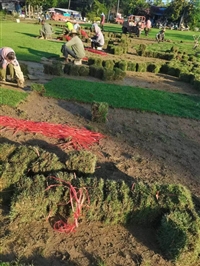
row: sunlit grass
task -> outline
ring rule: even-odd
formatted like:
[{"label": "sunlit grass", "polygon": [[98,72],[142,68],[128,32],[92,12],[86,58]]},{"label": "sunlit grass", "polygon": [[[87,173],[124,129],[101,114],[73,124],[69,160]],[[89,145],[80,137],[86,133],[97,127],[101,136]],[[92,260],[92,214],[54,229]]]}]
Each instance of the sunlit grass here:
[{"label": "sunlit grass", "polygon": [[18,104],[26,99],[28,95],[27,93],[14,90],[12,90],[4,88],[0,88],[0,105],[6,105],[14,107],[16,107]]},{"label": "sunlit grass", "polygon": [[5,46],[12,47],[15,51],[19,60],[32,61],[40,62],[41,57],[49,57],[57,55],[57,56],[61,55],[60,49],[61,49],[62,42],[59,42],[47,40],[41,40],[36,38],[39,34],[39,30],[41,27],[41,25],[32,23],[23,23],[9,22],[1,22],[1,30],[0,41],[1,47]]},{"label": "sunlit grass", "polygon": [[[11,46],[15,51],[19,60],[32,61],[40,62],[41,58],[44,57],[60,56],[61,54],[60,50],[63,42],[58,42],[54,40],[41,40],[36,38],[39,34],[39,29],[42,27],[35,21],[32,22],[22,21],[19,24],[14,21],[1,21],[0,26],[0,46]],[[166,30],[166,38],[172,41],[158,44],[156,42],[150,45],[150,49],[157,51],[158,50],[164,51],[174,45],[178,46],[180,50],[184,50],[188,52],[192,53],[193,41],[194,43],[193,36],[195,32],[188,31]],[[105,26],[105,32],[108,31],[121,33],[121,25],[107,23]],[[151,29],[148,38],[142,32],[141,39],[154,39],[155,41],[155,36],[159,29]],[[55,37],[57,33],[62,33],[62,29],[54,25],[65,23],[58,23],[51,21],[49,22],[52,23]],[[85,24],[83,26],[91,27],[91,24]]]},{"label": "sunlit grass", "polygon": [[163,91],[142,89],[142,88],[103,83],[103,82],[94,83],[87,81],[81,81],[63,78],[57,78],[44,85],[46,90],[45,96],[52,97],[60,99],[71,100],[88,103],[97,102],[107,102],[111,107],[120,108],[136,109],[137,110],[153,112],[155,113],[188,118],[200,119],[200,96],[195,96],[172,93]]}]

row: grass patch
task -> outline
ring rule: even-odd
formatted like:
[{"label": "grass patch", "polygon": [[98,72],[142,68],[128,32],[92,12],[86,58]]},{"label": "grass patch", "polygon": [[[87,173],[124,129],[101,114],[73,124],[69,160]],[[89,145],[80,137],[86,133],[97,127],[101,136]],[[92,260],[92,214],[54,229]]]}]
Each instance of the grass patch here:
[{"label": "grass patch", "polygon": [[45,84],[45,89],[46,91],[45,96],[50,97],[61,99],[78,101],[87,103],[98,102],[107,102],[111,106],[117,108],[122,108],[135,109],[143,111],[155,112],[155,113],[196,119],[200,119],[200,97],[182,94],[178,94],[155,90],[149,90],[141,88],[126,86],[121,86],[113,84],[100,83],[94,83],[87,81],[81,81],[63,78],[57,78]]},{"label": "grass patch", "polygon": [[[46,57],[48,58],[57,55],[57,56],[61,55],[60,49],[63,42],[57,42],[48,40],[41,40],[36,38],[39,34],[39,30],[41,27],[41,25],[37,24],[23,22],[19,23],[8,21],[1,21],[1,29],[2,29],[0,38],[1,42],[1,46],[8,46],[9,48],[12,43],[12,47],[16,53],[19,60],[30,61],[40,62],[42,57]],[[54,32],[60,29],[53,27]],[[12,32],[12,34],[9,33]]]},{"label": "grass patch", "polygon": [[[48,216],[50,211],[52,219],[59,215],[67,217],[73,214],[68,200],[70,196],[69,190],[66,186],[66,182],[70,182],[75,188],[87,188],[88,193],[90,200],[89,208],[83,209],[83,214],[81,218],[90,221],[100,221],[106,224],[133,224],[137,223],[146,227],[152,227],[156,228],[155,233],[158,239],[159,246],[168,260],[176,262],[181,266],[186,265],[195,265],[198,260],[200,249],[200,220],[195,208],[190,191],[184,186],[177,184],[165,184],[141,182],[134,183],[134,188],[132,182],[125,182],[122,180],[110,180],[105,176],[99,179],[94,176],[81,176],[76,172],[76,179],[73,174],[68,172],[69,168],[63,164],[55,154],[48,152],[37,147],[40,157],[38,157],[34,147],[22,145],[18,146],[5,143],[0,145],[0,158],[3,150],[8,155],[7,159],[3,156],[1,159],[0,176],[0,191],[2,202],[2,206],[11,206],[9,216],[12,223],[17,217],[19,227],[23,228],[24,224],[30,223],[32,220],[39,221]],[[7,234],[3,240],[6,242]],[[87,153],[85,159],[89,158]]]},{"label": "grass patch", "polygon": [[[57,57],[61,55],[60,49],[63,42],[57,42],[49,40],[48,41],[34,38],[39,35],[39,30],[42,26],[34,22],[32,23],[25,21],[21,21],[19,24],[14,21],[2,20],[1,23],[1,46],[9,46],[12,42],[12,47],[15,51],[19,60],[40,62],[42,57]],[[171,43],[166,42],[158,44],[156,42],[148,47],[149,50],[158,51],[164,51],[171,48],[174,41],[180,50],[184,50],[193,54],[192,48],[194,41],[192,36],[197,33],[190,31],[186,32],[179,31],[167,30],[165,35],[167,40],[171,40]],[[121,26],[116,24],[109,23],[105,25],[105,32],[122,33]],[[58,22],[50,21],[53,27],[55,38],[58,34],[62,34],[62,29],[58,26],[64,24]],[[144,36],[144,33],[141,34],[141,39],[155,39],[156,32],[157,34],[160,29],[151,29],[148,37]],[[85,24],[86,28],[90,28],[91,24]],[[12,34],[9,33],[12,32]]]},{"label": "grass patch", "polygon": [[12,107],[16,107],[19,103],[23,101],[27,98],[28,94],[24,92],[21,92],[4,88],[0,88],[0,105],[7,105]]}]

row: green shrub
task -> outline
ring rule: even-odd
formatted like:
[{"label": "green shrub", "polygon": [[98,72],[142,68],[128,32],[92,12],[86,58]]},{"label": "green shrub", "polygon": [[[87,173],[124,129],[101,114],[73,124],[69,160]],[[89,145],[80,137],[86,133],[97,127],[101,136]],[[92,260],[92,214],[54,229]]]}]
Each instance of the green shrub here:
[{"label": "green shrub", "polygon": [[89,74],[89,67],[87,66],[82,66],[84,65],[80,66],[79,65],[79,69],[78,72],[80,76],[88,76]]},{"label": "green shrub", "polygon": [[116,80],[121,80],[126,76],[126,72],[119,68],[116,68],[115,66],[114,71],[114,75],[113,79]]},{"label": "green shrub", "polygon": [[[123,224],[132,224],[137,223],[152,227],[153,226],[157,228],[157,236],[158,242],[164,254],[167,258],[181,266],[188,265],[197,265],[200,252],[200,222],[199,217],[195,209],[190,191],[182,185],[137,182],[133,184],[122,180],[97,179],[96,177],[78,177],[74,178],[74,174],[67,173],[66,170],[73,171],[79,170],[89,173],[94,173],[96,158],[92,153],[83,151],[77,152],[72,152],[73,155],[69,161],[71,151],[65,164],[60,161],[56,155],[36,147],[22,145],[18,147],[13,144],[0,144],[0,156],[1,160],[0,175],[0,191],[3,192],[12,185],[12,193],[1,193],[1,197],[5,194],[9,198],[11,205],[10,215],[11,221],[17,217],[19,226],[23,227],[23,223],[28,223],[34,220],[38,221],[47,217],[51,212],[51,216],[55,215],[61,215],[64,217],[68,217],[72,211],[69,203],[69,190],[67,184],[69,182],[77,188],[87,188],[90,200],[90,206],[84,210],[81,219],[85,219],[88,221],[101,221],[105,223],[112,224],[122,223]],[[8,203],[3,202],[7,208]]]},{"label": "green shrub", "polygon": [[124,48],[119,46],[113,46],[112,48],[113,54],[118,55],[122,55],[124,52]]},{"label": "green shrub", "polygon": [[181,69],[174,67],[169,66],[169,68],[167,74],[172,76],[179,77],[181,72]]},{"label": "green shrub", "polygon": [[61,63],[62,62],[54,61],[53,60],[52,65],[50,64],[43,64],[44,68],[44,73],[47,74],[61,76],[63,73],[63,67]]},{"label": "green shrub", "polygon": [[93,65],[95,62],[95,58],[93,57],[89,57],[88,60],[88,65]]},{"label": "green shrub", "polygon": [[200,80],[196,80],[196,78],[193,83],[195,89],[196,89],[200,91]]},{"label": "green shrub", "polygon": [[165,63],[165,64],[162,65],[160,69],[160,73],[167,74],[169,70],[169,65]]},{"label": "green shrub", "polygon": [[91,152],[82,150],[83,151],[72,151],[67,154],[66,166],[68,170],[73,171],[79,174],[93,174],[95,171],[96,163],[97,159],[96,155],[95,155],[92,153]]},{"label": "green shrub", "polygon": [[109,69],[105,68],[104,67],[102,79],[105,80],[113,80],[114,78],[115,73],[114,70]]},{"label": "green shrub", "polygon": [[94,65],[98,67],[102,67],[102,61],[104,61],[100,58],[95,58],[94,61]]},{"label": "green shrub", "polygon": [[40,94],[40,95],[44,95],[45,91],[45,88],[43,84],[36,83],[32,83],[30,87],[31,90],[36,92]]},{"label": "green shrub", "polygon": [[102,63],[103,67],[107,68],[108,69],[113,70],[114,66],[114,64],[113,60],[104,60]]},{"label": "green shrub", "polygon": [[64,73],[69,75],[70,73],[71,64],[65,64],[64,67],[63,71]]},{"label": "green shrub", "polygon": [[195,78],[194,74],[184,73],[180,73],[179,79],[182,81],[189,83],[193,83],[193,82]]},{"label": "green shrub", "polygon": [[109,106],[108,103],[102,102],[93,102],[92,105],[92,121],[94,122],[103,123],[101,122],[105,123],[107,119],[108,110]]},{"label": "green shrub", "polygon": [[145,56],[145,54],[147,46],[144,44],[140,44],[138,48],[139,49],[136,49],[137,54],[140,56]]},{"label": "green shrub", "polygon": [[139,72],[146,72],[147,68],[146,63],[137,63],[136,66],[136,71]]},{"label": "green shrub", "polygon": [[116,66],[120,69],[124,71],[128,70],[127,69],[127,61],[123,60],[118,62],[117,62]]},{"label": "green shrub", "polygon": [[172,46],[170,51],[173,53],[177,53],[179,49],[178,47],[174,46]]},{"label": "green shrub", "polygon": [[127,70],[130,71],[136,71],[136,62],[134,62],[128,61],[127,66]]},{"label": "green shrub", "polygon": [[21,70],[23,73],[23,75],[27,77],[29,73],[28,68],[28,66],[26,64],[22,63],[20,63]]},{"label": "green shrub", "polygon": [[69,70],[69,75],[75,76],[79,76],[79,74],[80,66],[78,65],[72,64],[68,64],[70,65]]},{"label": "green shrub", "polygon": [[108,44],[107,47],[108,52],[112,54],[114,54],[114,47],[116,47],[112,44]]},{"label": "green shrub", "polygon": [[192,211],[188,209],[180,211],[179,209],[172,211],[168,214],[164,215],[161,220],[161,225],[159,229],[157,237],[161,248],[167,257],[169,259],[176,262],[179,262],[178,265],[194,265],[198,258],[200,251],[200,221],[196,214]]},{"label": "green shrub", "polygon": [[149,63],[147,66],[147,71],[150,72],[155,73],[159,73],[160,69],[160,65],[157,63],[158,64]]},{"label": "green shrub", "polygon": [[89,72],[90,76],[96,77],[97,78],[102,79],[104,75],[104,68],[102,67],[98,67],[94,65],[90,66],[89,67]]}]

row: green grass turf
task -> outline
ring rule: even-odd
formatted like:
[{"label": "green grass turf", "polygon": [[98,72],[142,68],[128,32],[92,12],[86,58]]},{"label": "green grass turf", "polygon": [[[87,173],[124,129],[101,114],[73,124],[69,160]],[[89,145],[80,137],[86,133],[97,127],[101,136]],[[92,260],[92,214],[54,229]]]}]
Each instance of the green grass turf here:
[{"label": "green grass turf", "polygon": [[13,107],[15,107],[21,102],[27,98],[28,94],[24,92],[21,92],[4,88],[0,88],[0,105],[7,105]]},{"label": "green grass turf", "polygon": [[45,84],[46,91],[45,96],[51,97],[59,99],[72,100],[88,103],[92,103],[93,101],[102,102],[107,102],[111,106],[117,108],[122,108],[135,109],[143,111],[155,112],[155,113],[188,118],[200,119],[200,97],[183,94],[173,93],[155,90],[149,90],[136,87],[125,86],[103,83],[102,82],[94,83],[87,81],[81,81],[63,78],[57,78]]},{"label": "green grass turf", "polygon": [[[39,30],[42,26],[38,24],[25,23],[7,22],[0,22],[0,29],[1,33],[0,38],[0,47],[6,46],[11,47],[15,50],[18,60],[33,61],[40,62],[41,57],[51,57],[56,55],[60,57],[61,53],[60,50],[63,42],[59,42],[47,40],[41,40],[36,38],[39,34]],[[56,31],[59,29],[55,28],[54,30]]]},{"label": "green grass turf", "polygon": [[[58,57],[62,55],[60,51],[61,47],[64,42],[60,41],[60,42],[48,40],[41,40],[36,38],[39,34],[39,30],[41,27],[41,25],[35,23],[31,23],[23,22],[17,23],[14,21],[1,21],[0,26],[0,47],[7,46],[12,47],[15,51],[19,60],[40,62],[42,56],[48,58],[53,56]],[[148,49],[158,51],[156,50],[165,51],[170,48],[174,45],[181,47],[181,50],[192,53],[192,47],[194,41],[192,35],[196,34],[190,31],[186,32],[177,31],[173,30],[166,30],[166,39],[173,40],[170,43],[166,42],[158,44],[156,42],[148,46]],[[121,25],[113,24],[105,24],[105,31],[121,32]],[[142,33],[141,38],[150,39],[155,39],[155,34],[160,30],[156,29],[152,29],[148,37],[144,36],[144,33]],[[62,29],[55,26],[55,22],[51,21],[49,22],[53,24],[54,35],[55,37],[62,33]],[[89,23],[88,26],[92,26]]]}]

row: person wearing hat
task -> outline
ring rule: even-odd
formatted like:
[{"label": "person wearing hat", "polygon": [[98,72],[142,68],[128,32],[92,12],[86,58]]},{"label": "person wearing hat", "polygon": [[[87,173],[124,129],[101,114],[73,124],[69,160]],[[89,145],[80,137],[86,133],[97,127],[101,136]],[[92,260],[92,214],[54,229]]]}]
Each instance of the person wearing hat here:
[{"label": "person wearing hat", "polygon": [[61,50],[62,53],[65,58],[65,62],[69,62],[68,56],[70,55],[78,61],[82,61],[80,60],[85,57],[85,51],[83,43],[79,37],[78,36],[77,31],[73,29],[69,34],[71,38],[69,41],[62,45]]},{"label": "person wearing hat", "polygon": [[102,11],[100,25],[103,32],[104,28],[105,18],[105,15]]},{"label": "person wearing hat", "polygon": [[156,35],[156,39],[158,43],[162,41],[163,43],[165,36],[165,29],[164,28],[160,30]]},{"label": "person wearing hat", "polygon": [[4,47],[0,48],[0,81],[6,81],[7,75],[8,72],[10,76],[10,80],[8,81],[14,82],[16,81],[19,87],[23,88],[24,86],[24,77],[22,72],[18,61],[17,61],[15,53],[13,49],[9,47]]}]

